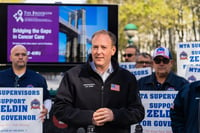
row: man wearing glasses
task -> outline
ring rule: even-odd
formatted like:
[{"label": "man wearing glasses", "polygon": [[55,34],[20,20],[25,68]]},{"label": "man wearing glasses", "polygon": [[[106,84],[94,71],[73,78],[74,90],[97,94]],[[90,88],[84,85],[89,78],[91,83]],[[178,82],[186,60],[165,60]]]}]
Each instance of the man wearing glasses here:
[{"label": "man wearing glasses", "polygon": [[188,81],[182,77],[181,77],[177,75],[171,70],[173,65],[173,61],[172,56],[170,52],[167,48],[163,47],[159,47],[155,49],[153,55],[153,67],[155,72],[154,72],[150,75],[139,79],[138,84],[140,90],[179,90],[184,84],[188,83]]},{"label": "man wearing glasses", "polygon": [[143,53],[139,53],[136,58],[136,68],[143,68],[148,67],[152,68],[152,64],[153,60],[152,62],[152,56],[149,54],[145,52],[141,52]]},{"label": "man wearing glasses", "polygon": [[127,62],[135,62],[136,60],[136,55],[139,54],[139,49],[134,45],[130,45],[126,47],[124,52],[126,53],[124,55],[123,53],[124,61]]}]

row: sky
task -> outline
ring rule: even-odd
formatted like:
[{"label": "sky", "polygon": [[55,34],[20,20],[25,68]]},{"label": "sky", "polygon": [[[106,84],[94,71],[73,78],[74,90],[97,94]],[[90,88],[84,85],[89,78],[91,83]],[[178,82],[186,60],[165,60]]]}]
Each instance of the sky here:
[{"label": "sky", "polygon": [[86,3],[86,0],[25,0],[25,3],[53,3],[57,2],[66,3]]},{"label": "sky", "polygon": [[[106,7],[100,6],[64,6],[66,7],[61,7],[59,12],[61,13],[59,14],[61,18],[66,20],[67,22],[68,20],[68,12],[71,12],[76,10],[85,9],[86,12],[85,16],[86,22],[86,37],[90,39],[91,39],[91,37],[94,33],[94,32],[99,30],[102,29],[108,29],[108,10]],[[66,49],[66,34],[60,33],[59,34],[59,55],[61,55],[58,61],[65,62],[63,54],[64,53],[67,51],[62,51]],[[87,55],[91,47],[91,44],[87,42],[86,47],[87,53]],[[78,30],[81,31],[81,27],[79,27]],[[79,19],[80,25],[81,23]],[[105,21],[102,21],[103,20]]]}]

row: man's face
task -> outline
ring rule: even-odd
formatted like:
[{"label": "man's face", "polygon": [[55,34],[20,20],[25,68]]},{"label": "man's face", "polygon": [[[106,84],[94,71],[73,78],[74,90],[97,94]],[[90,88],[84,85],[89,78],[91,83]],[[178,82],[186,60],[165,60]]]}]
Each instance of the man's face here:
[{"label": "man's face", "polygon": [[13,66],[16,67],[21,68],[26,66],[28,59],[27,52],[25,48],[23,47],[19,47],[21,46],[13,48],[13,50],[11,52],[10,59],[12,63]]},{"label": "man's face", "polygon": [[109,36],[105,34],[99,34],[95,36],[92,40],[92,49],[91,51],[93,60],[95,65],[97,69],[104,69],[108,67],[112,56],[115,54],[116,50],[115,46],[112,45],[112,42]]},{"label": "man's face", "polygon": [[136,60],[136,49],[134,48],[126,48],[125,50],[125,54],[123,55],[125,62],[135,62]]},{"label": "man's face", "polygon": [[162,56],[158,56],[154,58],[153,61],[153,66],[155,70],[156,75],[160,77],[167,77],[167,76],[171,70],[173,63],[173,61],[169,59]]},{"label": "man's face", "polygon": [[148,56],[145,57],[141,55],[140,54],[137,58],[136,63],[136,68],[140,68],[151,67],[152,69],[152,59]]}]

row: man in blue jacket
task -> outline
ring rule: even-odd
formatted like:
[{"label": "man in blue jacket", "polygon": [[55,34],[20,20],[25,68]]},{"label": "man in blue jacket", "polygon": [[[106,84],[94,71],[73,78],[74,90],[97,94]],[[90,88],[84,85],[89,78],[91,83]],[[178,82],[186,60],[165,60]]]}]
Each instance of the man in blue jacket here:
[{"label": "man in blue jacket", "polygon": [[200,133],[200,81],[197,81],[190,84],[185,85],[178,93],[174,101],[174,105],[172,109],[171,107],[170,113],[172,130],[173,130],[173,133]]},{"label": "man in blue jacket", "polygon": [[87,63],[82,65],[79,65],[73,68],[66,72],[60,84],[56,97],[54,107],[54,112],[56,117],[61,121],[68,124],[69,133],[75,133],[84,130],[91,133],[93,132],[98,133],[130,133],[130,126],[141,121],[144,117],[144,108],[141,102],[138,91],[137,86],[137,82],[135,76],[128,71],[122,68],[120,68],[118,62],[112,57],[116,51],[116,38],[113,33],[108,31],[102,30],[96,32],[92,37],[92,42],[91,55]]},{"label": "man in blue jacket", "polygon": [[12,63],[12,67],[5,70],[0,71],[0,87],[42,87],[43,89],[43,98],[44,104],[43,108],[41,112],[40,118],[43,122],[44,121],[46,114],[50,111],[51,107],[51,101],[50,97],[49,92],[47,89],[47,84],[45,78],[42,77],[42,76],[35,72],[31,70],[27,69],[27,63],[28,59],[27,50],[23,45],[16,45],[11,49],[10,54],[10,60]]},{"label": "man in blue jacket", "polygon": [[158,47],[154,50],[153,57],[153,67],[154,71],[151,75],[141,78],[138,82],[138,86],[140,90],[158,90],[156,91],[163,90],[179,90],[184,85],[187,83],[188,83],[188,81],[182,77],[181,77],[177,75],[171,70],[173,65],[173,61],[172,56],[170,52],[167,48],[163,47]]}]

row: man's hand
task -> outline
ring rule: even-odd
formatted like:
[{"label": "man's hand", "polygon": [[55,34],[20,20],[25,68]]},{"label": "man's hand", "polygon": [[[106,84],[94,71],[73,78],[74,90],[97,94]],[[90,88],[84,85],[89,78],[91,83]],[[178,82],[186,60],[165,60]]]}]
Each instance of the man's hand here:
[{"label": "man's hand", "polygon": [[42,121],[43,123],[44,121],[44,120],[48,112],[49,111],[45,108],[44,104],[42,107],[42,111],[40,112],[40,116],[39,117]]},{"label": "man's hand", "polygon": [[107,108],[101,108],[97,110],[93,113],[93,124],[97,126],[103,126],[106,122],[113,121],[114,117],[112,110],[111,110]]}]

